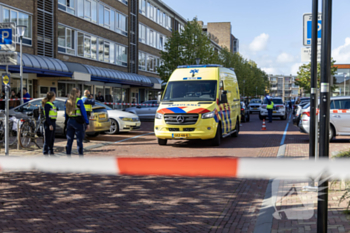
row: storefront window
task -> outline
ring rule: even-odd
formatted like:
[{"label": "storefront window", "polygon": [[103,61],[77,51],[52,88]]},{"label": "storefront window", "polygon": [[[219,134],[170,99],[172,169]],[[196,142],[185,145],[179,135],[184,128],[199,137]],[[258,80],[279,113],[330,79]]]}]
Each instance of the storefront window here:
[{"label": "storefront window", "polygon": [[96,86],[96,91],[94,97],[95,95],[95,100],[96,98],[97,97],[99,92],[101,92],[101,94],[104,98],[104,87],[102,86]]},{"label": "storefront window", "polygon": [[75,89],[75,84],[67,84],[67,94],[69,94],[74,87]]}]

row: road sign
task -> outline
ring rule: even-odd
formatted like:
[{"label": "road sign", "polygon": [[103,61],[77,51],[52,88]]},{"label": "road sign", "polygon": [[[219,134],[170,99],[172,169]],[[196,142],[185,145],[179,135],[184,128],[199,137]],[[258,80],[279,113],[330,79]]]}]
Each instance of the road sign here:
[{"label": "road sign", "polygon": [[16,27],[14,23],[0,23],[0,51],[15,51],[16,49]]},{"label": "road sign", "polygon": [[[303,15],[303,45],[305,46],[309,46],[311,45],[312,19],[312,15],[311,13],[307,13]],[[322,14],[318,14],[318,43],[320,46],[321,42],[322,22]]]},{"label": "road sign", "polygon": [[9,52],[5,51],[0,51],[0,65],[17,65],[17,54],[18,56],[17,52],[7,51]]},{"label": "road sign", "polygon": [[[306,47],[304,48],[305,47],[301,48],[301,61],[304,62],[309,62],[307,63],[311,62],[311,47]],[[317,57],[317,61],[320,62],[321,60],[321,48],[322,47],[318,46]]]}]

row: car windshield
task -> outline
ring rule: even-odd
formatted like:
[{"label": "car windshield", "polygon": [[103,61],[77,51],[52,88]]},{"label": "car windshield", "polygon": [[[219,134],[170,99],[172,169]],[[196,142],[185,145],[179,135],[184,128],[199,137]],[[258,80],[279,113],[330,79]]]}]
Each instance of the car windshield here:
[{"label": "car windshield", "polygon": [[95,101],[95,103],[96,105],[104,107],[108,110],[113,110],[113,109],[102,103],[98,101]]},{"label": "car windshield", "polygon": [[[283,103],[282,99],[276,99],[272,98],[273,103],[276,104],[283,104]],[[265,97],[263,104],[268,104],[267,100]]]},{"label": "car windshield", "polygon": [[174,81],[169,83],[166,89],[163,99],[165,101],[215,101],[216,97],[217,81]]},{"label": "car windshield", "polygon": [[251,99],[250,104],[260,104],[261,102],[261,100],[252,100]]}]

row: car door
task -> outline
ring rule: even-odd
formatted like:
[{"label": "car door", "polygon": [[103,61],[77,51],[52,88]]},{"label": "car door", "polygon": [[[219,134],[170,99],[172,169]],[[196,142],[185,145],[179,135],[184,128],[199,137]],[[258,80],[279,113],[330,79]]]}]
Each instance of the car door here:
[{"label": "car door", "polygon": [[63,134],[64,132],[65,115],[65,102],[60,100],[56,100],[52,103],[57,107],[57,112],[56,129],[56,133],[59,134]]},{"label": "car door", "polygon": [[[345,99],[333,100],[334,108],[331,112],[331,121],[334,125],[336,129],[337,134],[348,135],[350,135],[350,97],[349,99]],[[331,103],[331,107],[332,109],[332,105]]]}]

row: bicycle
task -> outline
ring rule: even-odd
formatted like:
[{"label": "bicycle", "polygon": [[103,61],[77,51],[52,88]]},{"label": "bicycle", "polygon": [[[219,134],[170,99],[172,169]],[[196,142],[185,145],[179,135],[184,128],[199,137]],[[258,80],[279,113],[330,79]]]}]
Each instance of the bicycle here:
[{"label": "bicycle", "polygon": [[28,117],[28,118],[22,120],[22,125],[20,128],[20,143],[21,147],[26,148],[30,146],[31,142],[35,143],[40,150],[40,146],[38,145],[36,140],[41,140],[43,144],[44,142],[45,133],[44,126],[45,118],[42,110],[39,106],[38,109],[34,109],[33,112],[28,112],[26,113]]},{"label": "bicycle", "polygon": [[[10,118],[9,121],[9,146],[11,146],[17,143],[17,122],[16,122]],[[5,143],[5,117],[4,110],[0,110],[0,143]],[[15,124],[15,128],[14,126]]]}]

